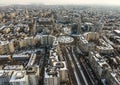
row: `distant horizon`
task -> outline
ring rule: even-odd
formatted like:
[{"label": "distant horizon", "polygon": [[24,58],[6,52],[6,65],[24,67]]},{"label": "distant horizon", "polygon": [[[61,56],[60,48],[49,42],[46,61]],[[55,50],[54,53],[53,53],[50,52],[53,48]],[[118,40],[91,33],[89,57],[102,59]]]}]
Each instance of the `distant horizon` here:
[{"label": "distant horizon", "polygon": [[120,5],[111,5],[97,4],[51,4],[37,3],[32,3],[22,4],[17,3],[13,4],[0,4],[0,6],[8,6],[21,5],[25,5],[23,6],[28,5],[34,5],[38,6],[39,5],[52,6],[100,6],[107,7],[111,6],[112,7],[120,7]]},{"label": "distant horizon", "polygon": [[2,6],[9,5],[16,5],[14,4],[25,5],[36,4],[51,5],[98,5],[101,6],[99,5],[103,6],[105,5],[106,6],[120,6],[120,0],[68,0],[70,1],[66,0],[0,0],[0,5],[4,5]]}]

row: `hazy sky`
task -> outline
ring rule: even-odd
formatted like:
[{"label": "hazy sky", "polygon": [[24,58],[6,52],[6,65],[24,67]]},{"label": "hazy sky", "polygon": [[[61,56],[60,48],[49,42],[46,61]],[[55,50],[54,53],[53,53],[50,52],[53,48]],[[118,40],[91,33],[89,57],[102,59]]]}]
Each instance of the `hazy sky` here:
[{"label": "hazy sky", "polygon": [[4,4],[2,5],[6,4],[4,5],[9,4],[25,4],[38,3],[51,4],[49,5],[54,4],[96,4],[109,5],[119,5],[120,7],[120,0],[0,0],[0,4]]}]

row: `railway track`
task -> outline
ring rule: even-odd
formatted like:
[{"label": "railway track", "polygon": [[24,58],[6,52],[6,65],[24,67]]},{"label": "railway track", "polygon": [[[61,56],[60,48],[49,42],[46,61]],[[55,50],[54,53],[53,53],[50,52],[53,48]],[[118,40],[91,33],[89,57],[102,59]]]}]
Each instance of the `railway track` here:
[{"label": "railway track", "polygon": [[[86,78],[89,85],[99,85],[95,82],[99,81],[95,78],[97,77],[93,74],[92,70],[86,60],[86,59],[84,58],[88,56],[83,56],[83,54],[79,48],[75,49],[77,50],[74,49],[74,52],[77,53],[79,52],[80,53],[78,58],[77,56],[77,60],[78,59],[81,66],[84,72],[84,74]],[[80,54],[81,54],[81,55],[80,56]]]},{"label": "railway track", "polygon": [[68,56],[68,59],[71,64],[72,70],[73,70],[74,76],[76,80],[76,84],[74,85],[78,84],[76,85],[95,85],[95,83],[93,79],[92,79],[90,74],[89,73],[87,69],[86,64],[85,65],[83,61],[82,63],[82,59],[81,59],[77,57],[76,57],[73,47],[66,47],[65,50],[66,48],[66,52]]},{"label": "railway track", "polygon": [[70,62],[70,65],[72,69],[70,70],[72,71],[74,75],[73,75],[75,79],[74,84],[75,85],[83,85],[85,84],[81,84],[81,82],[79,77],[80,73],[79,75],[78,70],[75,65],[75,62],[73,62],[72,58],[67,48],[65,48],[66,50],[67,55],[68,59],[68,62]]},{"label": "railway track", "polygon": [[79,76],[80,81],[81,85],[89,85],[82,70],[82,68],[80,64],[73,51],[73,50],[72,46],[71,48],[68,48],[70,54],[73,62],[74,62],[75,68],[77,69],[77,73]]},{"label": "railway track", "polygon": [[75,55],[71,49],[72,48],[66,47],[65,50],[66,48],[66,52],[68,56],[68,59],[71,65],[74,75],[76,82],[77,83],[73,85],[93,85],[88,83],[84,74],[82,70],[82,67],[81,67],[79,62]]}]

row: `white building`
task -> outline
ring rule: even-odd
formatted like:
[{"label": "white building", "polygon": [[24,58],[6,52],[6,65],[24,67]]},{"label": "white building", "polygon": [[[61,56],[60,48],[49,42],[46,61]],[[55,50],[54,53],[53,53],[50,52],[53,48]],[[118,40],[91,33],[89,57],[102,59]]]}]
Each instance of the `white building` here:
[{"label": "white building", "polygon": [[60,85],[60,78],[59,71],[56,71],[54,67],[51,68],[47,67],[49,68],[45,68],[45,72],[44,77],[45,75],[44,80],[44,85]]},{"label": "white building", "polygon": [[108,77],[107,75],[107,80],[109,85],[120,85],[120,73],[118,72],[109,72]]},{"label": "white building", "polygon": [[14,74],[13,72],[12,76],[10,80],[10,84],[15,85],[29,85],[28,81],[28,77],[25,72],[26,71],[14,71]]},{"label": "white building", "polygon": [[89,61],[91,66],[94,70],[94,71],[99,78],[102,77],[104,77],[106,75],[107,71],[111,70],[111,68],[107,62],[100,56],[100,54],[95,51],[96,52],[89,52]]}]

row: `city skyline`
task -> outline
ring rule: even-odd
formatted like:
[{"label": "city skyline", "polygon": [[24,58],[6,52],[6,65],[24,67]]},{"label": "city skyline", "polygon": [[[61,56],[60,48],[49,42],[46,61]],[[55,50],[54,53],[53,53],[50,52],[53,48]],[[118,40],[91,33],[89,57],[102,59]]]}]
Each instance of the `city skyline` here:
[{"label": "city skyline", "polygon": [[[33,1],[27,1],[19,0],[18,2],[14,0],[13,2],[6,1],[6,6],[0,4],[0,65],[0,85],[120,85],[120,7],[116,5],[115,6],[97,5],[91,5],[83,5],[79,5],[80,3],[78,0],[75,0],[68,3],[65,1],[56,0],[58,1],[53,3],[54,0],[44,0],[44,2],[38,1],[37,0]],[[2,4],[5,4],[5,1],[2,1]],[[77,1],[79,2],[76,6]],[[56,4],[57,5],[51,5]]]},{"label": "city skyline", "polygon": [[82,5],[80,4],[85,5],[83,4],[87,5],[85,4],[96,5],[113,5],[120,6],[120,1],[118,0],[98,0],[100,1],[94,0],[69,0],[69,3],[68,0],[43,0],[45,1],[39,0],[8,0],[10,1],[6,0],[1,0],[0,3],[1,5],[5,5],[18,4],[35,4],[33,3],[38,4],[53,5]]}]

